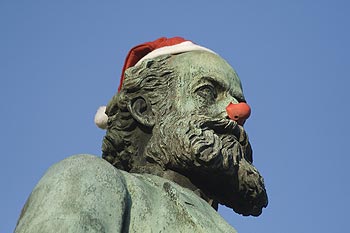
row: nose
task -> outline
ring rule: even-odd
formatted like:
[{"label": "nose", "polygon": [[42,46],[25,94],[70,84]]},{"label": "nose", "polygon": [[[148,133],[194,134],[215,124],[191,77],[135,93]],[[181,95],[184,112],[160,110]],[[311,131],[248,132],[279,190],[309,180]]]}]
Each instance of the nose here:
[{"label": "nose", "polygon": [[226,107],[226,111],[230,119],[235,121],[240,125],[242,126],[249,117],[251,113],[251,109],[249,105],[248,104],[243,102],[239,103],[232,103],[232,102]]}]

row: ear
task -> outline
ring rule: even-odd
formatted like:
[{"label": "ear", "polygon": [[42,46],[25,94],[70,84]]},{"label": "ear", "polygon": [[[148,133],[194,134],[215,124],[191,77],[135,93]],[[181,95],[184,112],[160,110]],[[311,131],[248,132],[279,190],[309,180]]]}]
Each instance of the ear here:
[{"label": "ear", "polygon": [[154,120],[154,115],[153,113],[151,104],[147,97],[139,96],[129,102],[127,106],[129,111],[134,119],[141,124],[148,127],[153,127],[155,123]]}]

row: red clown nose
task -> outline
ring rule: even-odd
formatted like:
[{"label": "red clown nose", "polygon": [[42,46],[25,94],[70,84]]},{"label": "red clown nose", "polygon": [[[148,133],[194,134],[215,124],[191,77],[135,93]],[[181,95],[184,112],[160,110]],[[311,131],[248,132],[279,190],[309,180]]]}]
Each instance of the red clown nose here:
[{"label": "red clown nose", "polygon": [[248,119],[251,113],[251,111],[250,106],[246,103],[243,102],[239,103],[236,104],[231,102],[226,108],[226,111],[230,119],[236,121],[239,125],[243,126],[244,122],[245,124],[246,119]]}]

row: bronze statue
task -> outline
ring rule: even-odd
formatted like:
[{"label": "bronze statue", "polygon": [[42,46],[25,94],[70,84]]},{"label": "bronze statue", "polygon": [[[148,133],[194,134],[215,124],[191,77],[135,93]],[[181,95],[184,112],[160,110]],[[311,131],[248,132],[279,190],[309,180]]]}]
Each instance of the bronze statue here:
[{"label": "bronze statue", "polygon": [[131,50],[125,63],[119,90],[109,103],[105,111],[106,119],[97,122],[107,130],[102,148],[104,160],[88,155],[79,155],[73,156],[51,167],[33,191],[26,204],[17,225],[16,232],[236,232],[215,211],[219,203],[229,207],[239,214],[258,216],[267,205],[267,197],[262,176],[252,164],[252,150],[243,125],[250,113],[250,108],[246,103],[238,76],[228,63],[212,51],[177,37],[172,39],[162,38],[136,47]]}]

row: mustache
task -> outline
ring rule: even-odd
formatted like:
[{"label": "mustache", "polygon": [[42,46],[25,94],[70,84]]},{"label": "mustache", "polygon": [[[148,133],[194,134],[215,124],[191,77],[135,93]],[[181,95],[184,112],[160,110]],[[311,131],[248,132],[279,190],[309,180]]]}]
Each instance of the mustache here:
[{"label": "mustache", "polygon": [[[232,148],[233,140],[238,142],[243,150],[243,155],[246,160],[251,164],[253,163],[252,149],[249,140],[248,136],[244,128],[235,121],[229,119],[223,118],[209,118],[202,116],[192,123],[205,132],[212,130],[214,134],[219,136],[219,137],[222,142],[222,144],[226,146],[226,148]],[[210,134],[206,133],[209,136],[213,136]],[[239,160],[242,158],[236,158]],[[198,136],[200,135],[195,135]]]},{"label": "mustache", "polygon": [[234,121],[223,118],[211,118],[201,115],[203,116],[198,116],[190,122],[189,127],[186,133],[189,143],[186,148],[191,148],[190,154],[194,155],[194,159],[202,166],[204,166],[209,170],[220,170],[230,174],[234,172],[233,166],[238,165],[239,161],[244,157],[250,164],[252,161],[252,152],[247,135],[244,129]]},{"label": "mustache", "polygon": [[239,125],[238,124],[237,122],[229,119],[221,118],[216,118],[212,119],[209,119],[203,122],[200,126],[203,130],[209,129],[213,129],[215,133],[219,134],[219,135],[223,134],[228,135],[233,135],[237,141],[242,142],[246,140],[247,136],[247,135],[243,127]]}]

